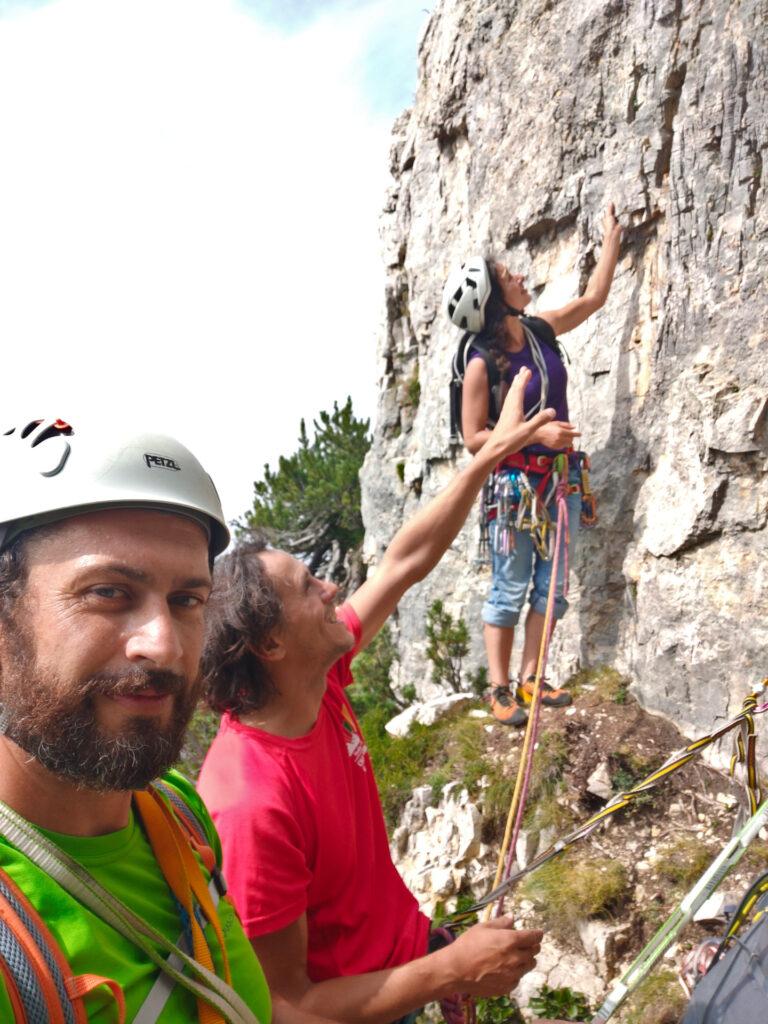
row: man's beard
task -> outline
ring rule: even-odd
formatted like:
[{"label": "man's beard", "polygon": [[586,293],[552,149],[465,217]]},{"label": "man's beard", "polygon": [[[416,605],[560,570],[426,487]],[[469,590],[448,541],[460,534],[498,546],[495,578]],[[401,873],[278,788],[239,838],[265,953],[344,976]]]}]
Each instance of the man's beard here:
[{"label": "man's beard", "polygon": [[[11,664],[3,664],[2,703],[0,707],[0,730],[50,772],[80,787],[103,791],[142,789],[176,762],[181,752],[186,728],[199,697],[200,682],[190,685],[184,677],[166,671],[137,669],[121,674],[100,674],[78,682],[66,689],[48,671],[42,677],[36,668],[29,639],[16,626]],[[95,716],[95,695],[114,696],[136,695],[149,688],[156,694],[170,694],[173,701],[170,719],[161,725],[152,715],[137,715],[126,718],[118,733],[110,733],[100,727]]]}]

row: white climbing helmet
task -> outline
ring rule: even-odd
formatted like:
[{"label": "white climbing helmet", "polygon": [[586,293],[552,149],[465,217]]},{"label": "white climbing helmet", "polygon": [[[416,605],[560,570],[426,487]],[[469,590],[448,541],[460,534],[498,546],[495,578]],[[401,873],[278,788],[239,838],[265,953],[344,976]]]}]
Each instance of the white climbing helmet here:
[{"label": "white climbing helmet", "polygon": [[491,281],[487,263],[483,257],[475,255],[471,257],[449,276],[443,295],[443,304],[448,317],[456,327],[477,334],[484,328],[484,310],[491,292]]},{"label": "white climbing helmet", "polygon": [[230,537],[214,482],[188,449],[170,437],[147,433],[117,435],[108,429],[84,428],[81,433],[62,420],[34,420],[0,433],[0,551],[22,532],[83,513],[116,507],[169,511],[190,517],[209,533],[211,557],[226,549]]}]

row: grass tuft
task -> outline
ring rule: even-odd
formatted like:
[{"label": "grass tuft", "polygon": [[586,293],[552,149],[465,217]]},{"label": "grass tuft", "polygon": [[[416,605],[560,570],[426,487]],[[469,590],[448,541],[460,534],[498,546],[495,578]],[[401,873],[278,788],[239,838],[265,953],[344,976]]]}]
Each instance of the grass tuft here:
[{"label": "grass tuft", "polygon": [[549,926],[560,932],[570,932],[577,921],[589,917],[609,917],[621,907],[628,895],[628,881],[626,869],[620,862],[606,858],[578,860],[572,851],[549,862],[528,877],[521,887],[522,893],[545,915]]},{"label": "grass tuft", "polygon": [[632,996],[625,1019],[626,1024],[677,1024],[684,1011],[687,1001],[674,971],[667,969],[662,969],[654,972],[641,984]]},{"label": "grass tuft", "polygon": [[699,840],[692,837],[680,837],[657,858],[653,865],[654,871],[662,880],[687,890],[701,876],[714,858],[714,853]]},{"label": "grass tuft", "polygon": [[626,704],[629,699],[629,681],[614,668],[604,665],[599,665],[582,669],[569,679],[567,686],[570,691],[575,697],[581,693],[588,685],[601,701],[612,701],[618,704]]}]

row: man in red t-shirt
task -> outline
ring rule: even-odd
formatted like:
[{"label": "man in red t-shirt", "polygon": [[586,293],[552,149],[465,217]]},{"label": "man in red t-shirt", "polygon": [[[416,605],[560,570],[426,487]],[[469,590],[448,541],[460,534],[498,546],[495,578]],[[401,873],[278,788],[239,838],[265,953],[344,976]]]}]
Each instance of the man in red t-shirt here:
[{"label": "man in red t-shirt", "polygon": [[339,610],[335,608],[336,585],[314,578],[302,562],[257,540],[241,544],[217,564],[205,664],[209,701],[225,715],[201,772],[199,788],[221,835],[228,889],[273,989],[301,1007],[340,1021],[387,1024],[434,1000],[448,1000],[456,992],[492,996],[509,992],[534,964],[542,933],[514,930],[511,917],[475,925],[451,944],[428,954],[431,927],[393,865],[371,762],[344,688],[353,681],[349,663],[373,639],[406,591],[430,572],[460,530],[488,473],[508,454],[519,449],[553,413],[548,409],[525,423],[522,413],[523,392],[531,372],[525,369],[516,378],[497,424],[478,453],[441,493],[396,534],[376,571]]}]

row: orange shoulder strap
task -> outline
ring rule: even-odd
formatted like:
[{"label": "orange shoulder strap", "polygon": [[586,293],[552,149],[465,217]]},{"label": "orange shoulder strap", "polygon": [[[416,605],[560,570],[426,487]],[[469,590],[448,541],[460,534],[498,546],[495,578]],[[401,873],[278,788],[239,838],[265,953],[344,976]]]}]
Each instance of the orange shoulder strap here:
[{"label": "orange shoulder strap", "polygon": [[125,1023],[125,1002],[122,990],[114,980],[92,975],[74,976],[57,942],[29,900],[6,872],[0,868],[0,977],[5,983],[15,1020],[22,1024],[29,1020],[38,1019],[40,1006],[44,1006],[49,1024],[87,1024],[87,1015],[83,1000],[87,994],[100,985],[108,985],[117,1006],[119,1024]]}]

